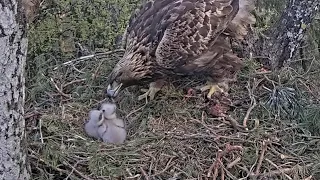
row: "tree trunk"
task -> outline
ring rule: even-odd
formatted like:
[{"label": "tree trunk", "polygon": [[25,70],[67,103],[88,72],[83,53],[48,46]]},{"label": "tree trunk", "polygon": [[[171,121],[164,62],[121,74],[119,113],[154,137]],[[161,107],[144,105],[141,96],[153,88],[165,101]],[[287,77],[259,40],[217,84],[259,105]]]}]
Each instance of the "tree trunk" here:
[{"label": "tree trunk", "polygon": [[20,1],[14,0],[0,0],[0,69],[1,73],[0,78],[0,179],[9,180],[29,179],[29,175],[26,164],[26,154],[24,108],[25,89],[24,70],[27,52],[27,41],[25,29],[25,15],[22,11]]},{"label": "tree trunk", "polygon": [[319,7],[320,0],[289,0],[287,4],[286,8],[282,14],[277,24],[267,32],[268,39],[264,39],[264,40],[260,42],[260,50],[256,51],[260,56],[264,57],[263,63],[266,64],[274,70],[283,67],[286,62],[290,62],[298,49],[302,41],[307,28],[310,24],[315,16]]}]

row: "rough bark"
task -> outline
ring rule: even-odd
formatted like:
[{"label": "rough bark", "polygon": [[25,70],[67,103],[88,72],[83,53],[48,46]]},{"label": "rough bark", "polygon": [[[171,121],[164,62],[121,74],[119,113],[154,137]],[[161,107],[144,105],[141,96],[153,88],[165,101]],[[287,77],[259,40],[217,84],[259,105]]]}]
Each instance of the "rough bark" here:
[{"label": "rough bark", "polygon": [[27,40],[25,31],[26,25],[24,14],[18,0],[0,0],[0,75],[0,154],[0,179],[11,180],[29,179],[29,174],[27,170],[26,161],[25,127],[24,112],[25,85],[24,75],[24,71],[27,49]]},{"label": "rough bark", "polygon": [[259,47],[262,48],[257,51],[260,56],[264,57],[263,63],[266,64],[273,69],[278,69],[284,66],[286,62],[290,62],[292,59],[295,53],[299,48],[303,39],[306,29],[310,24],[315,16],[319,8],[320,0],[289,0],[287,4],[286,8],[282,14],[277,24],[267,32],[268,39],[265,39],[259,43],[261,43]]}]

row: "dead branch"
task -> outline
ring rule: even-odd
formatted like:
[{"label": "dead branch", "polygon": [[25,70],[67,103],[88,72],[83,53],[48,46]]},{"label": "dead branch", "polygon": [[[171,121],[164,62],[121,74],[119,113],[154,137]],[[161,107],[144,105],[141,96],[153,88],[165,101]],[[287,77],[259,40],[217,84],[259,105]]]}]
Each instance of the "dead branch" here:
[{"label": "dead branch", "polygon": [[215,161],[210,167],[207,174],[207,177],[211,177],[212,172],[214,172],[213,175],[213,179],[216,179],[218,175],[218,173],[219,167],[223,165],[222,162],[222,157],[223,157],[232,151],[236,151],[235,150],[239,151],[243,151],[243,148],[240,146],[231,146],[230,144],[226,144],[225,150],[219,150],[217,153],[216,159]]},{"label": "dead branch", "polygon": [[50,78],[50,80],[53,84],[55,88],[58,92],[59,94],[67,98],[70,98],[71,100],[71,96],[67,94],[64,93],[61,86],[61,88],[58,87],[58,86],[53,79],[54,78]]},{"label": "dead branch", "polygon": [[227,169],[230,169],[234,166],[239,162],[241,161],[241,157],[236,158],[234,161],[233,161],[227,165]]},{"label": "dead branch", "polygon": [[231,126],[235,129],[241,132],[247,132],[249,131],[245,129],[246,127],[247,126],[242,126],[236,121],[238,120],[236,120],[230,116],[225,116],[225,119],[230,122]]},{"label": "dead branch", "polygon": [[85,79],[76,79],[78,80],[74,80],[63,85],[61,86],[64,88],[75,83],[77,83],[82,82],[87,80]]},{"label": "dead branch", "polygon": [[[265,160],[269,163],[274,167],[280,171],[281,171],[281,168],[278,167],[280,166],[278,166],[273,162],[267,158]],[[290,180],[292,180],[292,178],[286,174],[285,173],[281,173],[285,176]]]},{"label": "dead branch", "polygon": [[247,111],[243,121],[243,126],[244,126],[246,130],[248,130],[247,126],[247,122],[252,111],[257,105],[256,100],[253,94],[253,87],[251,90],[250,86],[250,82],[248,82],[247,88],[250,98],[251,102],[251,106],[250,107]]},{"label": "dead branch", "polygon": [[140,167],[140,170],[142,174],[145,178],[146,180],[150,180],[148,175],[147,174],[143,169],[144,168]]},{"label": "dead branch", "polygon": [[[84,56],[68,61],[62,64],[63,65],[71,65],[77,62],[77,63],[80,62],[88,60],[94,58],[99,58],[99,56],[105,56],[110,55],[115,53],[124,52],[124,49],[117,49],[115,50],[102,53],[98,53]],[[60,65],[54,68],[54,70],[57,70]]]},{"label": "dead branch", "polygon": [[262,143],[261,150],[262,148],[261,152],[258,162],[257,167],[256,165],[256,170],[255,174],[258,175],[260,173],[260,169],[263,161],[264,160],[264,156],[267,149],[268,143],[268,141],[263,141]]},{"label": "dead branch", "polygon": [[70,167],[72,170],[73,171],[77,173],[80,177],[86,180],[92,180],[92,179],[86,176],[79,171],[73,166],[70,164],[66,162],[63,162],[64,165]]},{"label": "dead branch", "polygon": [[[279,175],[283,173],[290,173],[296,170],[297,167],[293,167],[291,168],[285,168],[277,170],[266,172],[268,173],[254,174],[250,175],[251,178],[266,177],[271,177]],[[304,166],[301,167],[305,168],[309,168],[313,166],[315,164],[311,163],[309,164],[308,164]]]}]

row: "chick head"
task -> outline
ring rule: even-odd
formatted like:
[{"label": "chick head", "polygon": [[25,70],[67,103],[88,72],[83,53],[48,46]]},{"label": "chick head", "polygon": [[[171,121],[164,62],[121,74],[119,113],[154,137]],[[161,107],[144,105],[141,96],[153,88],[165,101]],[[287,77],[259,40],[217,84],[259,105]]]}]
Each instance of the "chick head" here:
[{"label": "chick head", "polygon": [[115,104],[111,103],[105,103],[101,105],[100,110],[104,113],[104,117],[107,119],[115,119],[116,117],[116,108],[117,108]]},{"label": "chick head", "polygon": [[94,122],[92,123],[96,123],[100,121],[102,117],[102,111],[98,110],[91,110],[89,113],[89,121]]}]

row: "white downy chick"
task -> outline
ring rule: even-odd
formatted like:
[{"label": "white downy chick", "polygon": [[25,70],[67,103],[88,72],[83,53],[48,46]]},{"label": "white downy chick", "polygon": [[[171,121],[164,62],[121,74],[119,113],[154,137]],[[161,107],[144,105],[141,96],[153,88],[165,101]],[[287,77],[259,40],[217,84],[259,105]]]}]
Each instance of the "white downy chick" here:
[{"label": "white downy chick", "polygon": [[89,119],[87,123],[85,125],[85,132],[91,137],[98,139],[100,139],[100,137],[98,133],[98,129],[100,125],[99,123],[101,119],[103,116],[102,111],[98,110],[91,110],[89,113]]},{"label": "white downy chick", "polygon": [[104,119],[105,117],[104,121],[98,129],[98,133],[104,142],[118,144],[123,144],[126,138],[126,132],[125,125],[123,119],[117,118],[116,115],[116,105],[114,104],[106,103],[102,105],[100,109],[103,113]]}]

